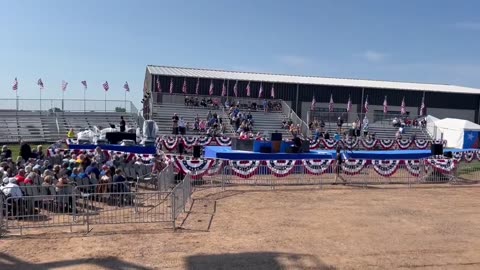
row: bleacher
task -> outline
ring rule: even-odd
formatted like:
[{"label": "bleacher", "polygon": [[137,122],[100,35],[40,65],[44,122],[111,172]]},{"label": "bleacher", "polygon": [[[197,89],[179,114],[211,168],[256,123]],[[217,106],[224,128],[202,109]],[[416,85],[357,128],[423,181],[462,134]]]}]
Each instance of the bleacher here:
[{"label": "bleacher", "polygon": [[[186,106],[184,104],[174,103],[163,103],[161,104],[155,104],[152,111],[153,115],[152,119],[157,123],[159,130],[159,134],[172,134],[172,117],[174,113],[177,113],[178,117],[183,117],[185,121],[189,123],[192,128],[197,113],[201,120],[205,120],[210,109],[212,113],[216,112],[226,126],[226,135],[228,136],[233,134],[234,127],[231,125],[227,113],[221,108],[217,109],[209,108]],[[263,111],[251,111],[254,120],[253,133],[262,132],[260,133],[266,132],[270,134],[275,131],[281,132],[285,135],[289,134],[288,131],[281,128],[282,124],[282,120],[286,117],[282,112],[270,112],[265,114]],[[191,130],[187,130],[187,135],[197,135],[199,132]],[[242,108],[241,113],[247,113],[249,109]]]},{"label": "bleacher", "polygon": [[112,124],[118,125],[120,120],[120,116],[124,116],[127,126],[135,128],[137,127],[134,117],[129,114],[113,112],[89,112],[85,113],[81,112],[67,112],[53,113],[33,111],[25,111],[3,110],[0,114],[0,143],[18,143],[20,139],[29,142],[53,142],[60,139],[64,139],[69,129],[73,128],[77,131],[96,126],[105,128]]}]

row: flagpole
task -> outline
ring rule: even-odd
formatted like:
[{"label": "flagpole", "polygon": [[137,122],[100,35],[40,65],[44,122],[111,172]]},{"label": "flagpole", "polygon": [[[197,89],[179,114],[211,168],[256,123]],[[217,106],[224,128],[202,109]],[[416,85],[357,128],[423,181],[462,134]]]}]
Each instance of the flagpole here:
[{"label": "flagpole", "polygon": [[40,115],[41,114],[42,108],[42,94],[41,87],[39,88],[40,94],[40,109],[39,107],[40,111]]},{"label": "flagpole", "polygon": [[105,91],[105,112],[107,112],[107,92],[105,89],[104,93]]},{"label": "flagpole", "polygon": [[84,102],[83,106],[84,104],[83,108],[84,106],[84,114],[86,111],[86,87],[84,87],[83,104]]},{"label": "flagpole", "polygon": [[126,107],[126,102],[127,104],[126,100],[127,92],[125,89],[124,98],[124,104],[125,112],[127,112]]},{"label": "flagpole", "polygon": [[64,92],[62,88],[62,111],[64,111],[64,94],[65,90]]}]

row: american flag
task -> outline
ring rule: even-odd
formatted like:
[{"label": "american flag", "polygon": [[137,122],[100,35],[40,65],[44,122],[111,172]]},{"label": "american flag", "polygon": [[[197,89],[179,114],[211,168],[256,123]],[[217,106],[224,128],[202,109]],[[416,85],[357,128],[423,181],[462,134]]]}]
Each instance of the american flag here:
[{"label": "american flag", "polygon": [[259,91],[258,98],[261,98],[263,93],[263,84],[261,83]]},{"label": "american flag", "polygon": [[182,91],[185,95],[187,92],[187,85],[186,78],[184,78],[184,80],[182,88]]},{"label": "american flag", "polygon": [[401,108],[401,115],[407,114],[406,113],[405,98],[402,99]]},{"label": "american flag", "polygon": [[227,90],[226,89],[225,80],[222,85],[222,89],[221,96],[226,96],[227,94]]},{"label": "american flag", "polygon": [[368,113],[368,104],[369,106],[368,101],[368,96],[367,94],[364,105],[364,109],[365,113]]},{"label": "american flag", "polygon": [[251,91],[250,86],[250,82],[248,82],[246,89],[246,93],[249,98],[250,96]]},{"label": "american flag", "polygon": [[213,80],[211,80],[211,83],[209,89],[209,95],[213,95],[214,91],[214,87]]},{"label": "american flag", "polygon": [[128,83],[129,82],[125,82],[124,86],[122,87],[126,90],[125,91],[129,92],[130,90]]},{"label": "american flag", "polygon": [[66,91],[68,84],[69,83],[63,80],[62,81],[62,86],[61,84],[62,90],[62,91]]},{"label": "american flag", "polygon": [[199,78],[197,78],[196,88],[195,91],[196,95],[200,94],[199,93]]},{"label": "american flag", "polygon": [[103,87],[105,91],[108,91],[109,89],[109,85],[107,81],[104,83],[103,82]]},{"label": "american flag", "polygon": [[37,84],[40,88],[41,90],[45,87],[44,86],[42,79],[40,79],[42,78],[38,79]]},{"label": "american flag", "polygon": [[329,112],[333,112],[334,110],[334,104],[333,97],[332,93],[330,97],[329,108]]},{"label": "american flag", "polygon": [[169,89],[169,93],[172,94],[173,92],[173,78],[171,78],[170,83]]},{"label": "american flag", "polygon": [[275,98],[275,95],[274,84],[272,84],[271,93],[271,97],[274,98]]},{"label": "american flag", "polygon": [[161,94],[162,90],[161,85],[159,78],[157,78],[156,81],[156,86],[157,92],[160,92]]},{"label": "american flag", "polygon": [[238,95],[238,81],[236,81],[236,82],[233,89],[235,97],[239,96]]},{"label": "american flag", "polygon": [[14,80],[13,86],[12,84],[12,89],[13,91],[17,91],[18,89],[18,81],[16,77]]},{"label": "american flag", "polygon": [[387,96],[385,96],[383,104],[383,110],[384,114],[387,114],[388,110]]},{"label": "american flag", "polygon": [[423,95],[420,109],[420,114],[422,117],[425,113],[425,108],[426,108],[424,100],[425,99],[425,95],[424,97]]},{"label": "american flag", "polygon": [[314,96],[312,97],[311,108],[309,109],[314,110],[316,103],[315,97]]},{"label": "american flag", "polygon": [[350,95],[347,103],[347,112],[350,112],[352,108],[351,96],[350,98]]},{"label": "american flag", "polygon": [[81,83],[84,87],[85,91],[87,88],[87,81],[83,80],[82,82],[81,80]]}]

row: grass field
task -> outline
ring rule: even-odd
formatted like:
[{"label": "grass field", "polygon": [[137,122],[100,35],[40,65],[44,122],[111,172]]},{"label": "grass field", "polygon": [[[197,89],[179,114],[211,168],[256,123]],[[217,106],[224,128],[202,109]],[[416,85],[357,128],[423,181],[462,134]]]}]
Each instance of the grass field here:
[{"label": "grass field", "polygon": [[[10,150],[11,148],[13,160],[16,160],[17,156],[19,156],[20,149],[20,145],[18,144],[9,144],[8,146]],[[36,148],[38,146],[36,145],[40,145],[40,143],[39,144],[30,144],[32,150]],[[46,150],[50,145],[51,144],[41,144],[42,145],[43,145],[43,149]]]}]

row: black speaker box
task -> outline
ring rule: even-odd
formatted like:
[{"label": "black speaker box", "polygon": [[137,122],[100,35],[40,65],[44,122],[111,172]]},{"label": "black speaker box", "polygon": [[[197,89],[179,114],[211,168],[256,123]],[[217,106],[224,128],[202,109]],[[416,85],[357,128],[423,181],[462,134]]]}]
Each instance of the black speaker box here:
[{"label": "black speaker box", "polygon": [[443,155],[443,144],[431,144],[431,154],[432,156]]},{"label": "black speaker box", "polygon": [[201,149],[203,148],[199,145],[194,145],[193,148],[193,157],[196,158],[200,158],[201,154]]},{"label": "black speaker box", "polygon": [[303,153],[309,153],[310,151],[310,142],[307,140],[302,140],[301,150],[299,150]]},{"label": "black speaker box", "polygon": [[178,154],[182,155],[184,152],[184,146],[183,142],[179,142],[177,146]]},{"label": "black speaker box", "polygon": [[450,151],[445,151],[443,155],[447,158],[450,159],[454,158],[453,157],[453,153]]}]

